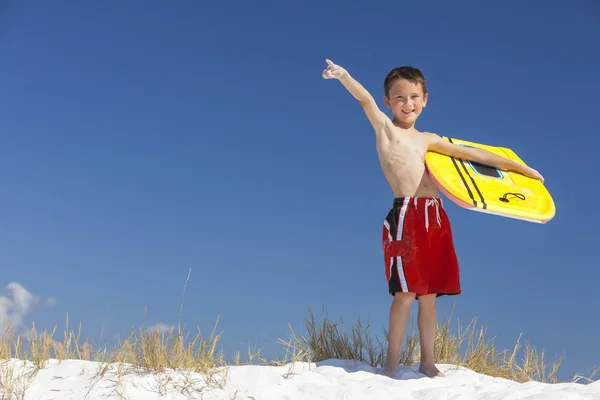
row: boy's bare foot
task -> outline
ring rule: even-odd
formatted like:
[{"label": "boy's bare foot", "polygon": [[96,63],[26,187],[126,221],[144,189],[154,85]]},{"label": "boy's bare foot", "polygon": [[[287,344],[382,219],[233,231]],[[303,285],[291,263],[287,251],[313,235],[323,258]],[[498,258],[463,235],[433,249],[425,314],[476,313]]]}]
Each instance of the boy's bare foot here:
[{"label": "boy's bare foot", "polygon": [[384,375],[390,378],[394,379],[396,375],[397,369],[395,368],[390,368],[386,366],[384,369],[383,374]]},{"label": "boy's bare foot", "polygon": [[396,375],[399,363],[399,360],[391,360],[393,361],[388,360],[384,366],[384,369],[383,373],[384,375],[393,379]]},{"label": "boy's bare foot", "polygon": [[421,365],[418,371],[426,375],[431,378],[436,377],[445,377],[445,375],[433,364],[429,364],[431,365]]}]

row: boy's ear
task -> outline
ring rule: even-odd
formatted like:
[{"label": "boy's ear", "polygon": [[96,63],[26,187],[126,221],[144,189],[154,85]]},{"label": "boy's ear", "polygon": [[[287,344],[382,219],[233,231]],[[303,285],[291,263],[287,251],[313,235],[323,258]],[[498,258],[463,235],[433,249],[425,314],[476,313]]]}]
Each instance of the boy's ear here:
[{"label": "boy's ear", "polygon": [[388,108],[390,108],[391,107],[389,102],[389,98],[388,97],[384,95],[384,105]]},{"label": "boy's ear", "polygon": [[427,102],[428,98],[428,93],[426,93],[425,95],[424,93],[423,100],[423,107],[426,107]]}]

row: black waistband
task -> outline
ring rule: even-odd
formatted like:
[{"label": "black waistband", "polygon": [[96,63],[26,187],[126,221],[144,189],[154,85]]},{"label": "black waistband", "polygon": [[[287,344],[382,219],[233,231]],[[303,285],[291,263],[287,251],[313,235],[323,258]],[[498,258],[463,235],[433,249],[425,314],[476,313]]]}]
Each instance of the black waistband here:
[{"label": "black waistband", "polygon": [[410,201],[414,201],[414,199],[425,199],[425,200],[429,199],[436,200],[439,202],[440,206],[442,205],[441,199],[437,197],[422,197],[416,196],[412,197],[398,197],[394,198],[393,205],[394,208],[402,207],[406,199],[408,199],[410,204]]},{"label": "black waistband", "polygon": [[393,207],[396,208],[402,206],[405,200],[405,197],[395,197],[393,201]]}]

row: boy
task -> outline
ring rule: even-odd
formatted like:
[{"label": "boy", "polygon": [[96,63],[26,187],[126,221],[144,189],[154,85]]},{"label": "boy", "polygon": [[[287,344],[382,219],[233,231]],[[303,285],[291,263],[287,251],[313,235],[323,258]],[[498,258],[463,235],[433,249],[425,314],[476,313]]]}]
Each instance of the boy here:
[{"label": "boy", "polygon": [[450,143],[434,133],[420,132],[415,128],[415,122],[427,104],[428,94],[424,77],[419,69],[408,66],[396,68],[389,72],[384,81],[384,105],[392,110],[393,120],[380,110],[371,94],[342,67],[326,59],[328,66],[321,75],[326,79],[337,79],[360,103],[375,132],[375,141],[381,167],[394,195],[393,206],[384,220],[382,242],[389,293],[394,297],[389,314],[389,344],[384,374],[390,377],[395,376],[399,362],[401,344],[413,300],[418,298],[418,326],[420,337],[421,353],[420,372],[430,377],[444,376],[434,364],[434,344],[436,325],[436,297],[460,294],[459,268],[454,248],[450,223],[441,203],[439,193],[426,168],[424,160],[427,152],[432,151],[521,173],[544,182],[543,178],[536,170],[484,150],[460,146]]}]

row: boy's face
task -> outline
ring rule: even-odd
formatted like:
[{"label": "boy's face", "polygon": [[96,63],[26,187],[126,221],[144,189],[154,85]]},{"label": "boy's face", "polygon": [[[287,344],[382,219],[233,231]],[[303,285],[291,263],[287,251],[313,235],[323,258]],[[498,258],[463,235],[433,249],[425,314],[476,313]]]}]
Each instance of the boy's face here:
[{"label": "boy's face", "polygon": [[390,108],[396,120],[408,125],[413,125],[421,113],[427,102],[427,95],[423,93],[421,85],[410,82],[404,79],[401,79],[394,82],[389,92],[389,97],[384,96],[384,102],[386,107]]}]

